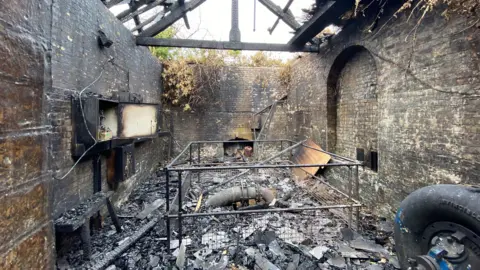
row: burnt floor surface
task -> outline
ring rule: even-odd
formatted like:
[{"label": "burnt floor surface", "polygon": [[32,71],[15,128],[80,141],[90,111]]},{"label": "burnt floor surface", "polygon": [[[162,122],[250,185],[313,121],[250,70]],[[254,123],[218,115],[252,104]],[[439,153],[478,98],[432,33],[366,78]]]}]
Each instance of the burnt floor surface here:
[{"label": "burnt floor surface", "polygon": [[[172,226],[173,235],[170,250],[167,250],[165,223],[163,217],[165,213],[165,177],[164,172],[160,170],[133,191],[128,200],[116,211],[122,222],[123,229],[122,233],[117,233],[109,218],[104,217],[104,227],[100,230],[92,230],[92,257],[90,261],[84,259],[79,237],[62,237],[57,256],[57,269],[94,269],[98,262],[110,256],[115,248],[122,245],[153,219],[160,219],[146,234],[113,260],[105,268],[110,270],[119,269],[177,269],[179,264],[183,262],[186,269],[293,269],[399,269],[397,260],[394,254],[391,222],[363,214],[360,223],[361,230],[360,234],[349,229],[344,217],[328,210],[303,212],[293,211],[289,212],[243,215],[208,216],[197,218],[184,218],[182,228],[184,251],[176,239],[178,231],[177,226]],[[288,201],[289,207],[311,207],[323,204],[309,197],[306,191],[293,183],[285,169],[273,169],[256,175],[247,177],[243,184],[248,185],[251,179],[261,179],[257,184],[274,188],[277,198],[283,198],[288,193],[291,197]],[[213,171],[203,175],[201,185],[192,180],[192,186],[186,197],[183,209],[189,214],[196,206],[196,201],[203,185],[218,184],[225,175],[220,171]],[[200,211],[234,211],[232,207],[222,207],[208,210],[203,203]],[[174,197],[176,190],[176,175],[173,175],[170,199]],[[149,214],[138,217],[140,213],[145,214],[152,205],[160,206]]]}]

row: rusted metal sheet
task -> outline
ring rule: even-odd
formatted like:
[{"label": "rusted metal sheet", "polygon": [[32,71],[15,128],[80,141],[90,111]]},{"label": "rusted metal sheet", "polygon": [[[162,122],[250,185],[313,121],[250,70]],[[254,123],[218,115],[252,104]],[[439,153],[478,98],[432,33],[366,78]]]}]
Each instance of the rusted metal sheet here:
[{"label": "rusted metal sheet", "polygon": [[129,138],[148,137],[153,136],[157,133],[158,129],[158,105],[154,104],[121,104],[120,115],[121,122],[119,132],[119,138]]},{"label": "rusted metal sheet", "polygon": [[[303,146],[299,146],[293,158],[293,162],[297,164],[326,164],[331,160],[331,156],[325,153],[309,148]],[[318,171],[320,167],[304,167],[300,168],[295,168],[292,170],[293,174],[297,180],[304,180],[310,174],[315,175]],[[309,139],[303,144],[313,148],[320,149],[322,148],[319,146],[310,139]]]}]

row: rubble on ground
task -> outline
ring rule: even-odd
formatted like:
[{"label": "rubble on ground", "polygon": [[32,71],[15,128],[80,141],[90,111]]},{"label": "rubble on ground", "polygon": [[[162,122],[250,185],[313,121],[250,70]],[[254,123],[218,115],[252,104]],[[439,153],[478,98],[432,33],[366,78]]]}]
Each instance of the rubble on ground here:
[{"label": "rubble on ground", "polygon": [[[260,213],[237,216],[233,215],[207,216],[183,219],[183,239],[181,245],[175,236],[171,240],[171,250],[167,250],[165,224],[162,220],[115,260],[107,269],[173,269],[185,264],[184,269],[321,269],[398,269],[398,262],[393,250],[392,227],[388,221],[378,220],[371,216],[365,216],[361,227],[365,229],[361,235],[348,228],[345,220],[328,211],[312,210],[303,212],[294,211]],[[153,175],[133,192],[128,200],[117,212],[122,222],[123,230],[118,234],[108,218],[104,218],[105,226],[101,231],[92,230],[92,261],[100,260],[153,218],[163,217],[165,210],[165,176],[161,172]],[[276,199],[284,202],[287,208],[318,206],[322,203],[311,198],[305,190],[294,184],[287,169],[262,170],[258,175],[245,175],[242,185],[254,184],[271,188],[276,195]],[[199,195],[204,187],[221,183],[229,176],[223,171],[210,171],[202,174],[202,185],[197,185],[194,180],[183,206],[185,213],[194,213]],[[77,269],[90,265],[82,256],[81,244],[79,240],[72,240],[71,247],[66,251],[60,251],[58,255],[63,269]],[[199,212],[218,211],[234,211],[233,207],[221,207],[210,210],[203,203]],[[234,181],[212,192],[235,186],[239,183]],[[171,200],[175,195],[175,186],[171,185]],[[174,174],[171,179],[172,184],[177,180]],[[247,203],[237,208],[251,206]],[[179,229],[173,228],[174,236]]]}]

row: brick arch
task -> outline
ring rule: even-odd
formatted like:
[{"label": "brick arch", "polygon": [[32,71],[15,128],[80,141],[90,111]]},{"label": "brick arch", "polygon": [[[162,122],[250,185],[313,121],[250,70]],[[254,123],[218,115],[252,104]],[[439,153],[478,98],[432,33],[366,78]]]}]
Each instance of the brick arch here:
[{"label": "brick arch", "polygon": [[327,81],[327,106],[328,146],[329,150],[334,151],[339,154],[354,158],[356,155],[356,148],[361,148],[365,150],[366,158],[370,151],[377,151],[378,110],[377,103],[377,69],[374,58],[370,52],[363,46],[355,45],[346,48],[336,57],[330,69]]}]

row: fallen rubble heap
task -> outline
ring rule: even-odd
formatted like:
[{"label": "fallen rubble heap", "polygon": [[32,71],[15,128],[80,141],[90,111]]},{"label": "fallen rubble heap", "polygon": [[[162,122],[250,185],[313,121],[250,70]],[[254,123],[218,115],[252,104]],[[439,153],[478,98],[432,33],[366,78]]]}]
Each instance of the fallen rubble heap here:
[{"label": "fallen rubble heap", "polygon": [[[119,209],[118,216],[122,221],[123,231],[118,234],[109,219],[105,219],[105,227],[99,231],[93,231],[92,238],[93,254],[91,262],[83,260],[81,248],[68,249],[77,250],[66,254],[59,252],[58,269],[94,268],[109,258],[109,264],[101,265],[109,270],[118,269],[169,269],[182,266],[186,269],[341,269],[398,269],[398,263],[393,253],[392,226],[389,222],[376,220],[372,217],[364,216],[361,226],[369,229],[363,236],[348,228],[346,220],[327,210],[289,210],[320,206],[322,203],[310,197],[304,187],[300,187],[292,180],[288,169],[265,169],[254,175],[246,174],[241,182],[245,185],[253,184],[270,188],[275,195],[274,201],[269,203],[285,210],[280,212],[257,212],[246,214],[214,215],[223,211],[233,211],[233,206],[211,207],[202,202],[199,212],[211,211],[212,215],[192,218],[184,217],[182,229],[182,245],[177,238],[178,228],[174,228],[169,251],[163,217],[165,213],[165,177],[161,171],[154,175],[132,193],[129,200]],[[220,183],[229,176],[221,171],[210,171],[202,174],[201,185],[193,182],[183,205],[183,210],[187,213],[194,212],[198,204],[198,199],[204,187]],[[203,201],[220,191],[237,186],[238,182],[232,182],[206,195]],[[132,242],[132,236],[153,221],[153,226],[138,239]],[[126,243],[129,246],[113,258],[111,253]],[[234,206],[241,210],[253,206],[248,201]],[[172,184],[170,191],[172,198],[176,191]],[[176,178],[172,175],[170,180],[174,185]],[[80,245],[79,241],[73,241],[73,245]]]}]

